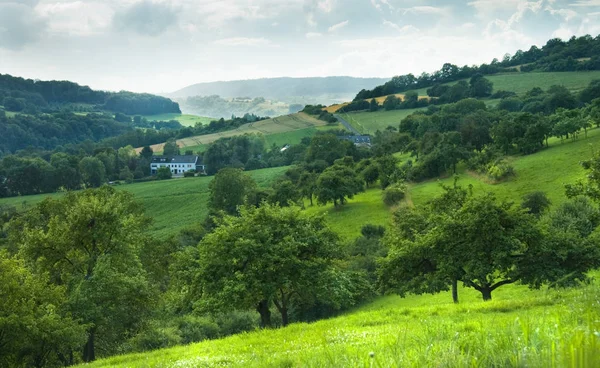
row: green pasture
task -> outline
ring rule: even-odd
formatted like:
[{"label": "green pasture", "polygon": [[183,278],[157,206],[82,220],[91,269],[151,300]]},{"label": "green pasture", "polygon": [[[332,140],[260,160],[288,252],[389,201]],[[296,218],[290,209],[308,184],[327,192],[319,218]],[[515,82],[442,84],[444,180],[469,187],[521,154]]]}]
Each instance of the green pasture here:
[{"label": "green pasture", "polygon": [[[152,234],[158,237],[163,238],[176,234],[185,227],[204,220],[208,213],[208,186],[213,177],[198,177],[194,178],[186,178],[118,185],[117,189],[129,191],[144,205],[146,214],[154,219],[151,229]],[[60,193],[4,198],[0,200],[0,205],[13,205],[19,210],[23,210],[35,205],[47,197],[55,197],[61,195]],[[267,187],[276,178],[280,176],[286,171],[288,167],[278,167],[247,172],[257,183],[261,187]]]},{"label": "green pasture", "polygon": [[397,128],[402,120],[416,111],[422,110],[424,109],[403,109],[405,110],[400,110],[369,112],[345,113],[340,115],[344,119],[360,132],[364,134],[374,134],[377,130],[384,131],[389,125]]},{"label": "green pasture", "polygon": [[[587,140],[581,133],[578,140],[566,140],[562,142],[557,138],[550,140],[550,147],[535,154],[510,158],[517,175],[507,180],[496,184],[491,184],[482,178],[463,169],[458,173],[460,185],[464,186],[473,185],[474,194],[481,194],[492,191],[500,199],[519,202],[523,195],[534,191],[544,191],[555,205],[566,201],[564,184],[573,183],[584,176],[584,171],[579,162],[591,158],[595,149],[597,153],[600,146],[600,129],[589,130]],[[442,190],[439,183],[451,185],[453,181],[451,177],[411,185],[409,191],[412,202],[417,205],[425,203],[429,199],[439,194]]]},{"label": "green pasture", "polygon": [[167,113],[163,114],[155,115],[150,115],[142,116],[149,121],[166,121],[175,120],[180,122],[184,126],[189,126],[193,127],[198,123],[204,124],[208,124],[213,120],[219,120],[212,118],[208,117],[204,117],[188,114]]},{"label": "green pasture", "polygon": [[254,331],[216,340],[150,352],[111,357],[84,366],[89,368],[112,367],[374,367],[580,367],[600,367],[600,310],[598,306],[600,288],[595,284],[573,289],[531,290],[519,285],[504,286],[494,292],[492,301],[482,302],[480,294],[472,289],[459,288],[460,304],[453,304],[448,292],[435,295],[409,296],[402,298],[395,296],[381,297],[370,303],[337,317],[312,323],[297,323],[281,329]]}]

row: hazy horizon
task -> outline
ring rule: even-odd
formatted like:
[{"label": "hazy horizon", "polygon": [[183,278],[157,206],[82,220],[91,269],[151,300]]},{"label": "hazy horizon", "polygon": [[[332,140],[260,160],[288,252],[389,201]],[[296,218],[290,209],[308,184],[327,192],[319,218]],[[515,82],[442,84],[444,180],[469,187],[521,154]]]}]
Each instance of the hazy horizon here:
[{"label": "hazy horizon", "polygon": [[0,73],[45,80],[70,80],[96,89],[159,93],[168,93],[196,83],[281,77],[315,77],[342,76],[387,78],[397,74],[431,72],[447,62],[463,65],[479,64],[534,45],[542,46],[549,38],[600,34],[600,0],[544,0],[536,1],[508,0],[500,2],[492,0],[477,0],[458,3],[446,0],[365,0],[352,2],[336,0],[225,0],[221,1],[163,0],[106,0],[0,0]]}]

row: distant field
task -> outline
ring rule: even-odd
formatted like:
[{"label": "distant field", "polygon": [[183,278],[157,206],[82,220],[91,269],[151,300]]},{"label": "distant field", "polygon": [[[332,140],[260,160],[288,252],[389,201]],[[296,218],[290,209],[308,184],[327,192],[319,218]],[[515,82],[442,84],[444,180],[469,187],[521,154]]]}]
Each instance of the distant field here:
[{"label": "distant field", "polygon": [[[154,219],[151,229],[152,234],[160,238],[164,238],[175,234],[182,229],[188,226],[201,221],[207,216],[208,186],[213,177],[199,177],[197,178],[188,178],[130,184],[117,186],[117,189],[131,192],[144,205],[146,214]],[[19,210],[33,206],[47,197],[56,197],[62,194],[46,194],[38,195],[0,199],[0,204],[14,205]],[[262,187],[269,186],[272,181],[286,171],[288,167],[280,167],[247,172]]]},{"label": "distant field", "polygon": [[163,121],[176,120],[180,122],[184,126],[195,126],[196,123],[207,124],[214,120],[218,120],[218,119],[187,114],[167,113],[169,114],[150,115],[142,116],[150,121]]},{"label": "distant field", "polygon": [[[221,138],[242,135],[248,133],[261,133],[266,136],[268,135],[289,132],[322,126],[325,126],[327,123],[303,113],[299,113],[290,115],[278,117],[253,123],[245,124],[234,130],[211,134],[203,135],[181,139],[176,142],[183,150],[185,147],[203,145],[211,143]],[[164,143],[150,146],[157,153],[163,150]],[[136,150],[141,150],[141,147]]]},{"label": "distant field", "polygon": [[372,134],[378,130],[382,131],[389,126],[397,128],[401,120],[416,111],[424,110],[422,109],[405,109],[403,110],[399,110],[370,112],[346,113],[340,115],[346,120],[355,128],[362,133],[367,134]]}]

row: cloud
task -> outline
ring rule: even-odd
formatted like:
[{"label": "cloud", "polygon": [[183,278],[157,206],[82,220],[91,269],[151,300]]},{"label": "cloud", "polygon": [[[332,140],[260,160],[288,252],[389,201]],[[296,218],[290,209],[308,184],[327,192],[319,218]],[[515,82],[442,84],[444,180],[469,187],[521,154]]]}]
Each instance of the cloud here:
[{"label": "cloud", "polygon": [[335,0],[322,0],[317,3],[317,8],[326,13],[330,13],[333,9],[335,2]]},{"label": "cloud", "polygon": [[414,7],[402,9],[401,10],[404,15],[411,14],[431,14],[442,15],[446,13],[446,10],[442,8],[430,6],[416,6]]},{"label": "cloud", "polygon": [[44,32],[47,26],[47,22],[36,14],[33,8],[37,3],[37,1],[5,1],[0,1],[0,48],[15,50],[19,50],[26,46],[38,40]]},{"label": "cloud", "polygon": [[269,40],[265,38],[256,38],[236,37],[232,37],[234,38],[229,38],[217,40],[212,43],[216,45],[229,46],[249,46],[253,47],[258,46],[276,46]]},{"label": "cloud", "polygon": [[397,24],[387,20],[384,20],[383,25],[391,28],[399,32],[400,33],[407,33],[411,32],[415,33],[420,31],[419,29],[411,25],[406,25],[401,27]]},{"label": "cloud", "polygon": [[71,35],[84,36],[99,34],[110,27],[114,12],[112,8],[107,4],[96,1],[78,1],[73,2],[55,3],[41,3],[35,9],[36,13],[41,16],[45,16],[48,21],[49,30],[53,32],[64,33]]},{"label": "cloud", "polygon": [[167,4],[143,0],[116,14],[113,19],[113,23],[117,29],[127,31],[132,31],[141,35],[150,36],[157,36],[163,33],[170,27],[176,24],[178,19],[178,12]]},{"label": "cloud", "polygon": [[305,36],[307,39],[316,38],[322,37],[322,33],[314,32],[309,32],[305,34]]},{"label": "cloud", "polygon": [[349,24],[349,20],[348,20],[341,22],[331,26],[328,29],[329,32],[334,32],[339,30],[345,27]]},{"label": "cloud", "polygon": [[584,7],[595,7],[600,6],[600,0],[576,0],[575,2],[570,4],[571,6]]}]

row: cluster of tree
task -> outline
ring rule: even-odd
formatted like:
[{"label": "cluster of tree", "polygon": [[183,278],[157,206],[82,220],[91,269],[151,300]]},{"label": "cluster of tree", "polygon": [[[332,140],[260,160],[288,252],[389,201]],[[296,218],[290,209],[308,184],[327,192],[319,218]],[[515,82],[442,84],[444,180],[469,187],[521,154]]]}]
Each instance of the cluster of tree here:
[{"label": "cluster of tree", "polygon": [[[415,162],[409,161],[403,169],[406,180],[419,180],[438,176],[446,172],[453,172],[459,162],[464,161],[471,169],[487,175],[494,180],[499,180],[513,174],[513,168],[503,159],[504,155],[517,153],[531,154],[544,148],[549,138],[554,136],[563,139],[577,139],[581,131],[587,135],[587,129],[600,124],[600,99],[595,99],[589,104],[584,104],[563,87],[554,86],[545,92],[537,87],[522,96],[503,99],[496,109],[488,109],[484,102],[473,99],[466,99],[442,107],[432,106],[426,111],[413,114],[402,120],[397,131],[392,127],[384,132],[378,132],[373,139],[375,155],[387,154],[399,151],[410,152],[415,158]],[[596,96],[593,91],[597,82],[592,82],[591,87],[585,90],[586,95]]]},{"label": "cluster of tree", "polygon": [[324,121],[328,123],[337,123],[337,119],[330,113],[325,110],[325,106],[318,104],[320,105],[306,105],[302,111],[303,112],[307,114],[315,116],[320,120]]},{"label": "cluster of tree", "polygon": [[101,114],[78,115],[71,113],[60,113],[32,115],[17,115],[9,119],[5,113],[0,111],[0,155],[11,153],[30,147],[45,149],[53,149],[62,145],[77,143],[89,140],[96,142],[106,138],[123,134],[132,130],[129,124],[117,122],[112,116]]},{"label": "cluster of tree", "polygon": [[459,67],[450,63],[444,64],[441,69],[433,73],[423,73],[417,77],[412,74],[397,76],[393,77],[390,81],[371,90],[361,90],[355,97],[355,101],[390,95],[417,89],[430,87],[473,77],[478,74],[491,75],[500,72],[515,72],[519,71],[513,66],[520,66],[520,71],[558,71],[581,70],[600,70],[600,35],[595,38],[588,35],[577,38],[573,37],[567,42],[557,39],[549,40],[545,46],[540,49],[533,45],[528,52],[517,51],[514,56],[506,55],[501,63],[497,58],[489,64],[483,64],[479,66],[467,66]]},{"label": "cluster of tree", "polygon": [[148,94],[139,94],[122,91],[118,93],[92,90],[87,86],[81,86],[75,83],[66,81],[40,81],[0,74],[0,103],[6,110],[19,112],[23,111],[30,112],[41,110],[47,112],[59,109],[64,105],[69,105],[77,103],[93,105],[98,109],[131,114],[149,115],[167,113],[181,113],[178,104],[167,98]]},{"label": "cluster of tree", "polygon": [[[59,152],[45,152],[41,155],[24,153],[17,155],[10,155],[3,158],[0,162],[0,197],[56,192],[60,190],[74,190],[82,188],[98,187],[110,181],[120,181],[131,182],[135,179],[141,179],[150,175],[150,163],[153,151],[147,147],[139,156],[130,145],[116,150],[112,148],[96,148],[91,154],[81,151],[77,153]],[[46,161],[45,155],[50,155]]]},{"label": "cluster of tree", "polygon": [[526,72],[533,71],[547,72],[556,71],[560,72],[565,71],[600,70],[600,35],[594,38],[588,34],[580,37],[573,36],[566,42],[558,38],[550,39],[541,49],[534,45],[527,51],[518,50],[513,56],[507,54],[500,63],[504,67],[519,67],[520,71]]},{"label": "cluster of tree", "polygon": [[600,224],[600,210],[587,197],[578,197],[561,205],[550,213],[546,209],[549,202],[543,193],[533,193],[524,199],[521,208],[515,207],[512,203],[500,202],[491,194],[476,196],[458,185],[446,187],[443,196],[434,199],[426,206],[418,208],[401,208],[394,214],[393,225],[383,240],[390,252],[381,262],[378,271],[380,289],[402,295],[408,293],[437,293],[451,288],[454,301],[458,302],[458,282],[482,293],[483,300],[491,300],[493,291],[504,285],[520,282],[533,288],[539,288],[544,285],[557,286],[575,285],[579,282],[587,280],[587,272],[600,266],[600,249],[597,229]]},{"label": "cluster of tree", "polygon": [[[448,85],[436,84],[427,90],[427,93],[430,98],[424,98],[420,99],[417,92],[413,91],[408,91],[402,96],[391,94],[386,97],[381,106],[379,104],[375,98],[369,100],[355,100],[341,108],[338,112],[366,111],[375,112],[382,107],[387,111],[399,109],[410,109],[426,107],[430,105],[438,105],[450,103],[454,103],[467,98],[483,98],[492,96],[493,84],[481,74],[477,73],[471,77],[470,82],[460,81],[452,85]],[[502,92],[503,97],[507,92]],[[514,93],[509,95],[514,96]]]}]

